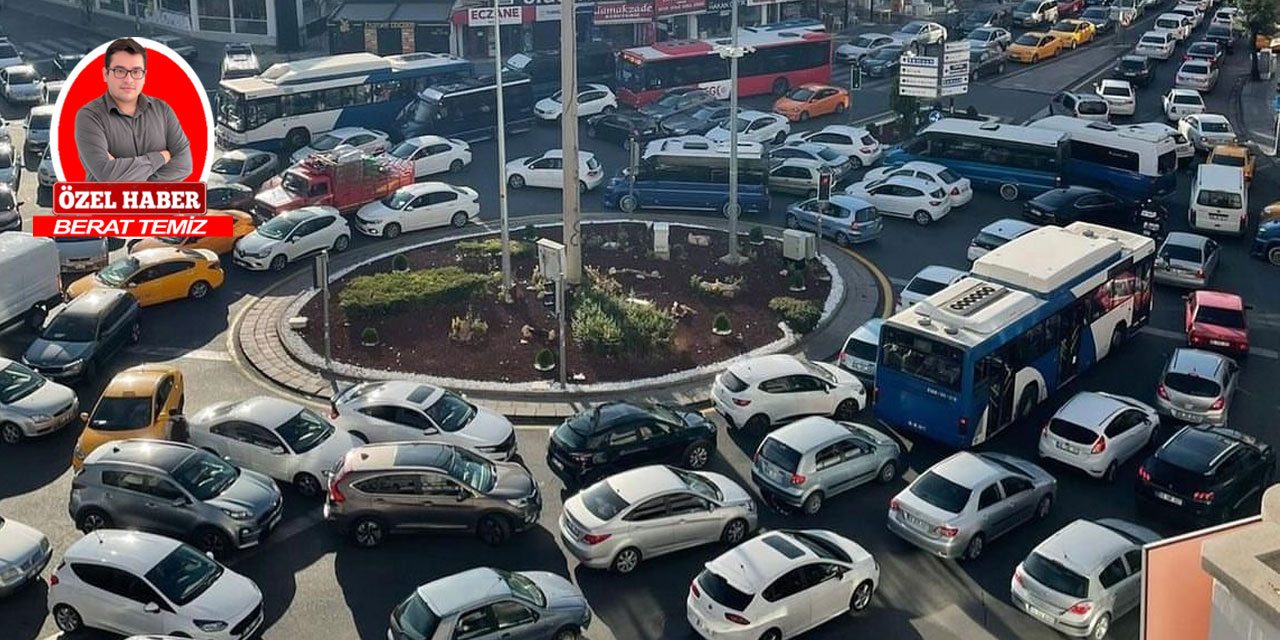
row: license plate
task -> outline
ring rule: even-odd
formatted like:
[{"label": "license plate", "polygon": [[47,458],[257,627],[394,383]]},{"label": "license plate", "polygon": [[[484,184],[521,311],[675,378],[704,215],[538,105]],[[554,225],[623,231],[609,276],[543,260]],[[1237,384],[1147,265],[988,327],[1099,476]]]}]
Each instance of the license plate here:
[{"label": "license plate", "polygon": [[1057,448],[1070,453],[1074,455],[1080,453],[1078,448],[1063,442],[1057,442],[1056,445]]},{"label": "license plate", "polygon": [[906,522],[915,527],[919,529],[923,529],[928,528],[924,521],[910,514],[903,512],[903,518]]},{"label": "license plate", "polygon": [[1210,340],[1209,344],[1213,346],[1224,347],[1230,346],[1227,341],[1217,340]]},{"label": "license plate", "polygon": [[1033,617],[1044,622],[1052,624],[1054,620],[1053,616],[1029,604],[1027,606],[1027,612]]},{"label": "license plate", "polygon": [[1184,501],[1180,498],[1163,492],[1155,491],[1155,496],[1160,499],[1175,505],[1182,505]]},{"label": "license plate", "polygon": [[1198,419],[1194,415],[1183,411],[1173,410],[1172,413],[1175,418],[1181,420],[1188,421],[1192,421]]}]

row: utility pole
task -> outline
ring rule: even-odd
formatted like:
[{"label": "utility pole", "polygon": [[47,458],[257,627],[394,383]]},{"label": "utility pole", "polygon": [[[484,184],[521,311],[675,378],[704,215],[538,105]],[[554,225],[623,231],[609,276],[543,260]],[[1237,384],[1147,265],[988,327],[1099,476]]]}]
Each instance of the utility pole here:
[{"label": "utility pole", "polygon": [[563,211],[563,237],[566,254],[564,280],[569,286],[576,286],[582,282],[582,272],[579,173],[577,74],[576,63],[575,7],[573,0],[561,0],[561,67],[562,89],[561,93],[562,109],[561,125],[562,131],[563,177],[562,201]]},{"label": "utility pole", "polygon": [[511,301],[512,275],[508,210],[508,188],[506,174],[505,113],[503,78],[503,62],[500,31],[501,25],[499,0],[493,1],[495,79],[497,126],[497,152],[498,157],[500,232],[502,283],[502,297],[504,301]]},{"label": "utility pole", "polygon": [[718,47],[719,56],[730,60],[730,69],[729,88],[730,94],[729,185],[729,199],[726,212],[729,219],[729,253],[721,259],[727,264],[738,265],[745,261],[739,250],[738,225],[740,209],[738,198],[738,141],[739,137],[738,92],[738,60],[748,52],[739,45],[739,0],[731,0],[731,44],[726,47]]}]

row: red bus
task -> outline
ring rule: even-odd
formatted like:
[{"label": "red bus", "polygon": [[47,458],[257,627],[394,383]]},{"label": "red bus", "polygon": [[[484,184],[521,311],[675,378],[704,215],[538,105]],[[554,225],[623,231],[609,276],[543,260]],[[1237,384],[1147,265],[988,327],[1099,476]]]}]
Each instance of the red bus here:
[{"label": "red bus", "polygon": [[[729,97],[729,60],[720,57],[715,47],[730,45],[730,38],[667,42],[623,50],[619,56],[617,75],[617,94],[619,101],[636,108],[655,100],[667,89],[682,87],[700,87],[721,98]],[[791,88],[810,82],[829,83],[831,78],[832,42],[830,33],[798,29],[793,31],[741,31],[738,45],[755,49],[740,59],[738,91],[740,96],[767,94],[782,95]]]}]

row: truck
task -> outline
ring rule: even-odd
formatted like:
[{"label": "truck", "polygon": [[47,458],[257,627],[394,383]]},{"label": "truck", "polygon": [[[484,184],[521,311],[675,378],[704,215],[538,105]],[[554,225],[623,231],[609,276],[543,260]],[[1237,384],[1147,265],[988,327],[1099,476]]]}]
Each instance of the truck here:
[{"label": "truck", "polygon": [[263,190],[254,198],[253,213],[261,219],[271,218],[285,211],[313,205],[332,206],[344,214],[353,213],[366,204],[379,200],[414,182],[413,166],[411,162],[385,155],[371,155],[352,148],[334,153],[319,153],[308,157],[265,184]]},{"label": "truck", "polygon": [[46,237],[37,237],[21,232],[11,231],[0,233],[0,273],[5,274],[0,280],[0,330],[21,322],[33,330],[39,330],[43,325],[48,313],[64,300],[61,280],[58,249],[53,240]]}]

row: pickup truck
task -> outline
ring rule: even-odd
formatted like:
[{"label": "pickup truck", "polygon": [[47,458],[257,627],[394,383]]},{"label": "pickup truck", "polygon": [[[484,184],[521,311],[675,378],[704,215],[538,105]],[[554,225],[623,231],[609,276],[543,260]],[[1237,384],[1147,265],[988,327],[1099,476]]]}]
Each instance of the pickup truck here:
[{"label": "pickup truck", "polygon": [[332,206],[344,214],[353,213],[366,204],[381,199],[402,187],[414,183],[413,163],[384,155],[375,156],[354,149],[336,153],[314,154],[265,184],[262,191],[255,197],[253,210],[260,218],[269,218],[285,211],[313,205]]}]

